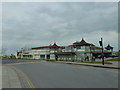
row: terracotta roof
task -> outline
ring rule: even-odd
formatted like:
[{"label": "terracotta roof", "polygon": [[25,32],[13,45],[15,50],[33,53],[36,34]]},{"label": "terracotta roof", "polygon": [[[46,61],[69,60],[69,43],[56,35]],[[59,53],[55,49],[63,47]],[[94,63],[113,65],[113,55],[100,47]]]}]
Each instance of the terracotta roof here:
[{"label": "terracotta roof", "polygon": [[52,47],[61,47],[59,46],[55,43],[53,45],[49,45],[50,49]]},{"label": "terracotta roof", "polygon": [[66,48],[63,46],[59,46],[55,43],[52,45],[47,46],[35,47],[31,49],[37,49],[50,48],[56,48],[54,47],[61,48]]},{"label": "terracotta roof", "polygon": [[[101,52],[97,52],[95,51],[91,53],[97,54],[101,54]],[[104,54],[108,54],[112,52],[104,52]]]},{"label": "terracotta roof", "polygon": [[72,55],[70,54],[75,55],[75,52],[57,52],[53,54],[62,55]]},{"label": "terracotta roof", "polygon": [[101,48],[96,46],[92,46],[91,48],[96,49],[103,49]]},{"label": "terracotta roof", "polygon": [[63,49],[66,47],[64,46],[58,46]]},{"label": "terracotta roof", "polygon": [[39,47],[35,47],[31,49],[40,49],[45,48],[49,48],[49,46],[43,46]]},{"label": "terracotta roof", "polygon": [[75,47],[76,47],[76,45],[70,45],[68,46]]},{"label": "terracotta roof", "polygon": [[72,44],[77,45],[94,45],[89,43],[87,43],[82,37],[82,39],[79,43],[78,41]]},{"label": "terracotta roof", "polygon": [[108,49],[113,49],[113,47],[108,44],[109,45],[104,48],[107,49],[110,50]]}]

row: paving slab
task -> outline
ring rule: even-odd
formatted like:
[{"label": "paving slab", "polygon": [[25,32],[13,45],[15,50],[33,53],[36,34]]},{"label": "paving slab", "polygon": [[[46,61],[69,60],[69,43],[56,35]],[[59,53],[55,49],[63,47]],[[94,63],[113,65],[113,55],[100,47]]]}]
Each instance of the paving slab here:
[{"label": "paving slab", "polygon": [[3,64],[2,69],[2,88],[22,88],[21,85],[19,78],[17,74],[13,69],[8,66],[4,66]]},{"label": "paving slab", "polygon": [[0,89],[2,89],[2,64],[0,60]]}]

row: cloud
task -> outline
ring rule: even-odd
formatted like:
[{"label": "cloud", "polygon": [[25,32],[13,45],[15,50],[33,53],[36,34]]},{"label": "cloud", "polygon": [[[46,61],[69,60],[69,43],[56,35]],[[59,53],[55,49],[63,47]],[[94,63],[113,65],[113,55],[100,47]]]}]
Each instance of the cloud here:
[{"label": "cloud", "polygon": [[[118,48],[117,44],[118,45],[117,39],[118,39],[117,35],[118,27],[118,11],[117,1],[116,3],[110,2],[103,2],[105,3],[99,2],[71,2],[56,3],[54,2],[47,3],[49,2],[43,3],[44,2],[34,3],[26,3],[28,2],[20,3],[16,3],[12,2],[14,3],[3,3],[3,45],[4,47],[8,47],[12,52],[27,45],[28,46],[35,46],[48,45],[54,43],[52,42],[56,42],[61,45],[67,45],[71,44],[75,41],[79,41],[83,37],[87,38],[85,39],[92,42],[90,43],[94,43],[97,45],[99,44],[95,43],[101,38],[99,37],[103,37],[105,41],[105,44],[109,43]],[[13,47],[15,50],[12,51]],[[117,50],[117,48],[114,49]]]},{"label": "cloud", "polygon": [[[0,14],[0,52],[1,54],[2,44],[2,14]],[[0,3],[0,13],[2,13],[2,3]]]}]

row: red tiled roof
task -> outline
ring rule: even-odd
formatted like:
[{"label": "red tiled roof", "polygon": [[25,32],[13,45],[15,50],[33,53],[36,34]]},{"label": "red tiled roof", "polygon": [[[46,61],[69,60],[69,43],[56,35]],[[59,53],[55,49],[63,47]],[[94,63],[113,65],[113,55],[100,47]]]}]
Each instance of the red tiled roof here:
[{"label": "red tiled roof", "polygon": [[96,46],[92,46],[91,48],[96,49],[103,49],[101,48]]},{"label": "red tiled roof", "polygon": [[57,52],[53,54],[62,55],[72,55],[70,54],[75,55],[75,52]]},{"label": "red tiled roof", "polygon": [[36,47],[31,49],[37,49],[50,48],[56,48],[54,47],[61,48],[66,48],[63,46],[58,46],[55,42],[53,45],[46,46]]},{"label": "red tiled roof", "polygon": [[49,48],[49,46],[43,46],[39,47],[35,47],[31,49],[40,49],[45,48]]},{"label": "red tiled roof", "polygon": [[113,49],[113,47],[108,44],[109,45],[104,48],[106,49]]},{"label": "red tiled roof", "polygon": [[63,49],[66,47],[64,46],[58,46]]},{"label": "red tiled roof", "polygon": [[[101,52],[97,52],[95,51],[91,53],[97,54],[101,54]],[[112,52],[103,52],[104,54],[108,54]]]},{"label": "red tiled roof", "polygon": [[75,47],[76,47],[76,45],[70,45],[68,46]]},{"label": "red tiled roof", "polygon": [[92,44],[85,42],[85,41],[82,37],[82,39],[79,43],[78,41],[72,44],[77,45],[92,45]]},{"label": "red tiled roof", "polygon": [[55,42],[53,45],[49,45],[50,48],[55,47],[59,47]]}]

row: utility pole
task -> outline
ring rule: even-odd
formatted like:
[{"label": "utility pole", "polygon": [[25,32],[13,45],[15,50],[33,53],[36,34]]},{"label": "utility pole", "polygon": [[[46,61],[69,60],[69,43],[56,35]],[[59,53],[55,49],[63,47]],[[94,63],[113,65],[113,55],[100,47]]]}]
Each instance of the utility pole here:
[{"label": "utility pole", "polygon": [[104,66],[104,57],[103,46],[103,41],[102,37],[100,42],[99,40],[100,45],[102,48],[101,57],[102,55],[102,63]]},{"label": "utility pole", "polygon": [[91,62],[93,61],[92,58],[91,46],[92,47],[90,44],[90,58]]}]

